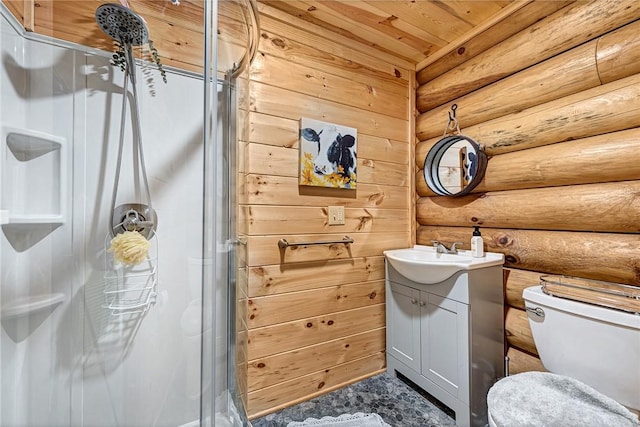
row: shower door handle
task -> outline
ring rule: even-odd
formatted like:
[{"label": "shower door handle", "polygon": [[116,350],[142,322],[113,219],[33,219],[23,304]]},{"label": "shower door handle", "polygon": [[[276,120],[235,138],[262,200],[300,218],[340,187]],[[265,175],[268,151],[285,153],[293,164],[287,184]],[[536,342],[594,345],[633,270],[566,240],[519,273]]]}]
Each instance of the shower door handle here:
[{"label": "shower door handle", "polygon": [[226,242],[231,246],[235,246],[242,245],[246,246],[247,244],[247,239],[245,238],[239,238],[235,239],[231,239]]}]

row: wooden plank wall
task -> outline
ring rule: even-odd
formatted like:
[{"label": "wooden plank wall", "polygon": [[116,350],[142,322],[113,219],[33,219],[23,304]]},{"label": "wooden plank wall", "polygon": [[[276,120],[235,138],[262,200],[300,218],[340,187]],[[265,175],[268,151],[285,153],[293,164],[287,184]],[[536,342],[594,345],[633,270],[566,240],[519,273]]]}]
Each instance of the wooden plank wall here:
[{"label": "wooden plank wall", "polygon": [[[379,372],[385,368],[385,311],[383,250],[411,246],[412,236],[414,177],[412,136],[415,124],[409,113],[414,92],[412,65],[260,3],[261,44],[250,74],[250,134],[245,146],[243,175],[244,189],[240,209],[240,223],[247,240],[246,257],[248,351],[248,415],[254,418],[307,399]],[[357,190],[322,189],[298,186],[298,135],[301,116],[358,128]],[[347,234],[356,243],[298,247],[280,251],[276,242],[283,237],[289,242],[341,240]],[[345,206],[345,225],[328,226],[327,206]]]},{"label": "wooden plank wall", "polygon": [[538,283],[540,274],[568,275],[640,286],[640,123],[640,1],[597,0],[590,2],[574,2],[471,58],[436,75],[421,70],[418,74],[417,107],[420,113],[417,122],[416,166],[421,169],[428,150],[441,136],[447,120],[447,111],[454,102],[458,105],[457,114],[463,132],[485,146],[490,159],[484,181],[470,195],[458,198],[435,197],[426,186],[421,170],[416,174],[417,200],[417,244],[430,244],[431,239],[465,242],[468,249],[473,225],[481,225],[486,250],[505,253],[506,334],[512,373],[542,369],[530,331],[521,295],[524,288]]}]

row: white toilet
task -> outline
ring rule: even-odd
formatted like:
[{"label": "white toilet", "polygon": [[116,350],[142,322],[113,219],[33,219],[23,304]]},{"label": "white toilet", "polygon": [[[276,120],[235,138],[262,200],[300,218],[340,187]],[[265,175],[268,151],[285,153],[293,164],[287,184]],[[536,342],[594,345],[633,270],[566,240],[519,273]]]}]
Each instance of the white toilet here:
[{"label": "white toilet", "polygon": [[640,411],[640,315],[552,296],[545,294],[539,285],[524,289],[523,295],[534,340],[542,363],[549,372],[528,372],[502,378],[490,389],[487,397],[489,425],[493,427],[531,426],[542,427],[606,427],[639,426],[638,415],[627,410]]}]

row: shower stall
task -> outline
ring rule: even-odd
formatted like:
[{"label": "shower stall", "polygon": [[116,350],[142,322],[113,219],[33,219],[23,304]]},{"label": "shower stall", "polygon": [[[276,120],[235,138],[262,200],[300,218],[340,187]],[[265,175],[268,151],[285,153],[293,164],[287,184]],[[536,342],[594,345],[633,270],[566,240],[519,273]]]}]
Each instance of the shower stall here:
[{"label": "shower stall", "polygon": [[[0,43],[2,50],[0,92],[0,424],[6,426],[245,426],[246,330],[241,316],[246,302],[243,264],[245,246],[236,220],[242,170],[242,148],[248,129],[248,66],[258,46],[258,13],[253,0],[124,0],[105,6],[103,2],[80,0],[39,2],[4,0],[0,4]],[[130,262],[115,250],[114,237],[131,231],[145,249],[142,258]],[[146,33],[130,50],[121,32],[125,29]]]}]

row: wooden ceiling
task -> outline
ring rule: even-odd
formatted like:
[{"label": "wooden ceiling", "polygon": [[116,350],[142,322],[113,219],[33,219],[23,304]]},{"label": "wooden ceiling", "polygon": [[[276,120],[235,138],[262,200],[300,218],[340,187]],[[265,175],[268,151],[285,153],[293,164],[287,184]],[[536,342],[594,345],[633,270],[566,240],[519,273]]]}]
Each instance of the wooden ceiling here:
[{"label": "wooden ceiling", "polygon": [[322,0],[259,0],[260,2],[337,33],[419,65],[428,58],[440,55],[453,44],[457,45],[530,2],[531,1],[469,0],[342,0],[338,1]]}]

